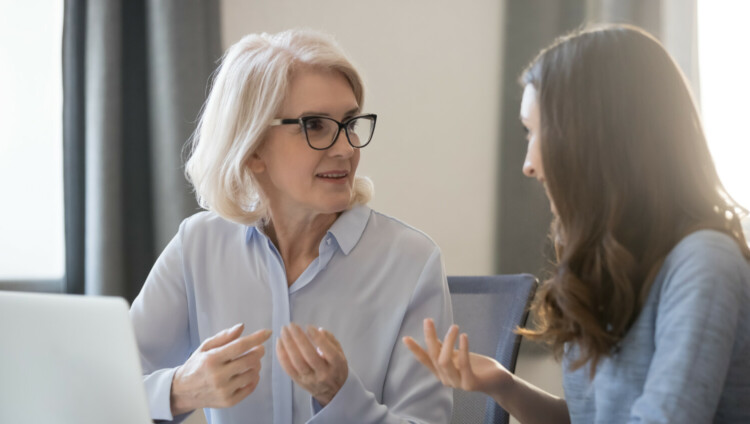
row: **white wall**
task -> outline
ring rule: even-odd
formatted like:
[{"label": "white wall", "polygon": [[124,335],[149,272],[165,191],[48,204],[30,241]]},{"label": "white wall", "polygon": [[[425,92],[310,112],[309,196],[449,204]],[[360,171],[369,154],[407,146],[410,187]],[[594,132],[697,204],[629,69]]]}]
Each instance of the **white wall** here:
[{"label": "white wall", "polygon": [[470,2],[423,0],[342,1],[332,0],[301,1],[281,0],[222,0],[223,43],[226,48],[249,32],[275,32],[294,27],[307,27],[332,33],[362,71],[366,86],[365,110],[380,115],[373,144],[364,149],[358,174],[370,176],[375,184],[375,196],[370,205],[375,209],[398,218],[426,232],[441,246],[448,274],[487,274],[493,271],[496,174],[498,150],[503,0],[474,0]]}]

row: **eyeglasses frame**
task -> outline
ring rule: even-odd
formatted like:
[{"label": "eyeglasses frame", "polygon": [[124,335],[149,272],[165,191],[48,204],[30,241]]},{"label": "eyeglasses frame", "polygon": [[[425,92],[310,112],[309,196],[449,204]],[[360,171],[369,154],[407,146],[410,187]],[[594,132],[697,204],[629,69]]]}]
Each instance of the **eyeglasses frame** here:
[{"label": "eyeglasses frame", "polygon": [[[272,120],[270,126],[274,126],[296,124],[300,125],[305,136],[308,146],[315,150],[322,151],[331,148],[336,142],[342,129],[344,130],[348,143],[354,148],[360,149],[369,145],[374,134],[377,118],[377,114],[362,114],[350,118],[343,122],[337,120],[327,116],[317,115],[309,115],[296,118],[279,118]],[[311,119],[324,119],[332,121],[338,125],[338,129],[330,144],[323,148],[314,147],[311,143],[307,134],[306,122]],[[352,121],[361,118],[367,118],[372,120],[372,127],[370,132],[370,136],[366,144],[355,146],[352,142],[347,127]]]}]

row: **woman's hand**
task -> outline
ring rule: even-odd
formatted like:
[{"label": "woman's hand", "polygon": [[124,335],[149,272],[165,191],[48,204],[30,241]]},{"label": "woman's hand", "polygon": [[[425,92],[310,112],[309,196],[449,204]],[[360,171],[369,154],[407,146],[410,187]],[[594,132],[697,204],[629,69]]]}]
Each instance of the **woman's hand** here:
[{"label": "woman's hand", "polygon": [[259,382],[260,361],[265,352],[263,344],[271,335],[271,330],[260,330],[241,338],[244,327],[242,323],[231,328],[224,330],[205,340],[183,365],[178,368],[173,377],[170,399],[172,415],[178,415],[203,407],[221,408],[233,406],[253,392]]},{"label": "woman's hand", "polygon": [[344,384],[348,376],[348,364],[342,348],[334,336],[328,331],[308,326],[306,334],[298,325],[293,323],[288,326],[283,327],[281,337],[278,338],[276,346],[279,361],[286,372],[296,383],[309,392],[323,407],[329,403]]},{"label": "woman's hand", "polygon": [[468,391],[479,391],[494,397],[502,394],[513,381],[513,375],[494,359],[489,357],[469,352],[468,336],[461,333],[458,350],[453,349],[459,332],[458,326],[452,325],[446,335],[443,343],[438,339],[433,321],[427,318],[424,322],[424,333],[427,347],[427,352],[411,337],[405,337],[403,341],[421,363],[431,370],[441,381],[444,385]]}]

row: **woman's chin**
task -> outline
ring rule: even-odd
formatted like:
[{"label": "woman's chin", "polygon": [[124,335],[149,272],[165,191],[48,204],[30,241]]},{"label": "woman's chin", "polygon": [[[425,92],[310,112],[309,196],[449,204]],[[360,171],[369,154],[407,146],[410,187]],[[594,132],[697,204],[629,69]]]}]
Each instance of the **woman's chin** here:
[{"label": "woman's chin", "polygon": [[340,213],[346,211],[349,207],[350,200],[350,196],[343,197],[336,199],[332,199],[323,203],[320,208],[320,211],[325,214],[335,214]]}]

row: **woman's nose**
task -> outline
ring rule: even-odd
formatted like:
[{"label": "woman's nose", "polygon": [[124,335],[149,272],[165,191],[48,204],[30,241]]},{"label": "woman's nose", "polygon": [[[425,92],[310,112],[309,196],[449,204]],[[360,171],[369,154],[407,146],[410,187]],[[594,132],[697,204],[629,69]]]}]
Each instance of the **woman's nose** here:
[{"label": "woman's nose", "polygon": [[341,130],[338,135],[334,143],[329,149],[330,153],[337,156],[347,156],[352,154],[354,150],[350,143],[344,130]]},{"label": "woman's nose", "polygon": [[529,159],[527,154],[527,157],[523,165],[522,170],[525,176],[532,178],[536,177],[536,171],[532,163]]}]

